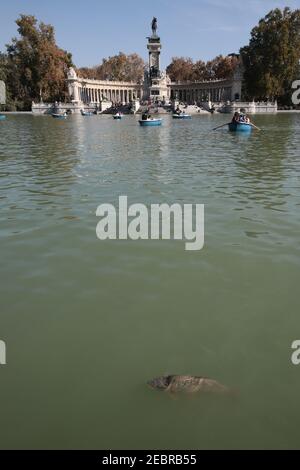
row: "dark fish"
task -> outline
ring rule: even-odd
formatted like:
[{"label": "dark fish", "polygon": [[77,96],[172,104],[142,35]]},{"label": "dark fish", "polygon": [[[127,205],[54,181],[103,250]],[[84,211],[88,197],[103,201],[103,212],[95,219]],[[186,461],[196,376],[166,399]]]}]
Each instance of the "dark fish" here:
[{"label": "dark fish", "polygon": [[180,392],[186,392],[190,393],[201,392],[224,393],[228,393],[230,392],[229,388],[225,386],[214,380],[204,377],[195,376],[187,375],[170,375],[166,376],[161,376],[153,379],[147,382],[150,387],[154,389],[173,393]]}]

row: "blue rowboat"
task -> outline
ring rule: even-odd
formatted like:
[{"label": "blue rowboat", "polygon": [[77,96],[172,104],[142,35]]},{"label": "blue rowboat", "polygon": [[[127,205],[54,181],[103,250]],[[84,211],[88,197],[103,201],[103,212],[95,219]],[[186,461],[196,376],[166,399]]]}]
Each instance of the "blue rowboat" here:
[{"label": "blue rowboat", "polygon": [[180,113],[182,114],[173,114],[173,119],[191,119],[192,117],[191,115],[184,113]]},{"label": "blue rowboat", "polygon": [[93,112],[87,111],[85,111],[81,109],[81,115],[84,116],[92,116],[93,114]]},{"label": "blue rowboat", "polygon": [[59,113],[61,114],[56,113],[52,113],[52,117],[58,119],[65,119],[67,118],[67,114],[65,113]]},{"label": "blue rowboat", "polygon": [[0,116],[0,120],[5,120],[6,118],[6,116],[1,114]]},{"label": "blue rowboat", "polygon": [[160,118],[149,118],[142,120],[144,119],[139,120],[139,124],[142,126],[160,126],[162,123],[162,119]]},{"label": "blue rowboat", "polygon": [[247,123],[228,123],[229,131],[236,132],[251,132],[252,129],[252,125]]}]

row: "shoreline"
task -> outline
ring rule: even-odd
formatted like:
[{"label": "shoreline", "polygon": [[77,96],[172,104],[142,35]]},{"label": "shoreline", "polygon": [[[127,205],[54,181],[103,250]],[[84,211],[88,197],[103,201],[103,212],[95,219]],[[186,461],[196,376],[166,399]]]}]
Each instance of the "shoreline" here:
[{"label": "shoreline", "polygon": [[[0,114],[5,115],[22,115],[43,116],[51,115],[49,114],[44,114],[34,113],[31,111],[0,111]],[[278,113],[288,113],[292,114],[297,113],[295,114],[300,113],[300,109],[298,110],[279,110],[278,109],[276,113],[265,113],[261,112],[255,113],[251,113],[251,115],[275,115]],[[229,113],[214,113],[214,115],[231,114]],[[195,113],[198,114],[207,114],[205,113]]]}]

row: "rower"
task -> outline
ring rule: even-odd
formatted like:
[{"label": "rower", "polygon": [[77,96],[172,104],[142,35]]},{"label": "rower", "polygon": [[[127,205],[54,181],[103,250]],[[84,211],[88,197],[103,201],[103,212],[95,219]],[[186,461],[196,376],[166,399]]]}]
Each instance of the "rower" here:
[{"label": "rower", "polygon": [[240,116],[239,112],[235,112],[232,119],[232,123],[235,123],[240,122]]}]

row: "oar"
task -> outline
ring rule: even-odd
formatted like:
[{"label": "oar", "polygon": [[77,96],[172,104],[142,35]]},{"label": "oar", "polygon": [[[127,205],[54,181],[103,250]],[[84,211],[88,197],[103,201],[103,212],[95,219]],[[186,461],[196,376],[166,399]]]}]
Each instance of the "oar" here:
[{"label": "oar", "polygon": [[229,124],[231,123],[226,123],[210,130],[212,131],[216,130]]},{"label": "oar", "polygon": [[260,131],[261,131],[261,129],[252,123],[250,121],[250,125]]}]

